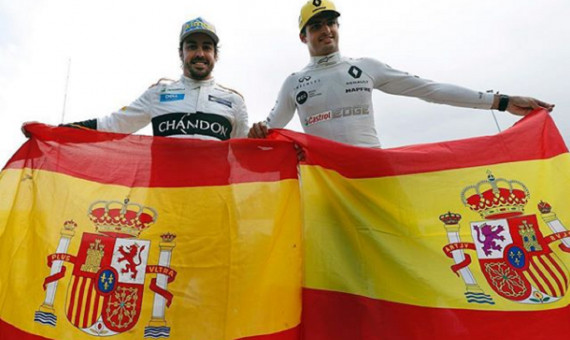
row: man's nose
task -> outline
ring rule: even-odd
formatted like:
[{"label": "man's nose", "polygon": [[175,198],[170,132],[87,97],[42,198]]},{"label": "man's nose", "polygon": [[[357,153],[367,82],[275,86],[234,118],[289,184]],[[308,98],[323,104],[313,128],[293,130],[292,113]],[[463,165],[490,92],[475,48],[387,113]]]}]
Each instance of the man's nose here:
[{"label": "man's nose", "polygon": [[202,47],[198,47],[195,52],[195,55],[198,56],[203,57],[204,55],[204,49],[203,51]]}]

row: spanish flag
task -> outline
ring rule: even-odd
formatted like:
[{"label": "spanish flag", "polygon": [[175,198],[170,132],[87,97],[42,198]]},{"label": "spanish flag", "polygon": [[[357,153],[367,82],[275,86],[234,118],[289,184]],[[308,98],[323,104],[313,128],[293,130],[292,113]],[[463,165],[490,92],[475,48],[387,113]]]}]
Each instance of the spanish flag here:
[{"label": "spanish flag", "polygon": [[[566,205],[570,182],[568,150],[547,112],[537,111],[497,136],[384,150],[353,147],[281,129],[268,140],[194,141],[121,135],[33,125],[28,128],[33,137],[16,153],[0,175],[0,339],[134,339],[151,338],[184,339],[326,340],[426,339],[565,338],[570,332],[569,319],[570,215]],[[302,148],[305,158],[298,168],[295,145]]]},{"label": "spanish flag", "polygon": [[567,148],[549,115],[542,110],[526,117],[506,131],[495,136],[384,150],[358,148],[284,131],[278,139],[292,140],[303,147],[306,159],[301,168],[304,233],[303,338],[312,340],[389,339],[570,339],[570,297],[568,292],[570,260],[570,160]]},{"label": "spanish flag", "polygon": [[105,338],[112,339],[236,339],[281,340],[298,338],[301,313],[301,220],[296,152],[290,142],[240,140],[224,142],[195,141],[114,134],[33,124],[26,127],[32,136],[7,164],[0,176],[0,339],[47,339],[70,340]]}]

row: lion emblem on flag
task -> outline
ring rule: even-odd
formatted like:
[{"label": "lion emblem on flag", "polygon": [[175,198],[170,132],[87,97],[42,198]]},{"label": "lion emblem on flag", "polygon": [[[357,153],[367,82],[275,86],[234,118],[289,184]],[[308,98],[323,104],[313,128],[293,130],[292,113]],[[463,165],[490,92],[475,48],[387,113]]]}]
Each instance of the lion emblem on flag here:
[{"label": "lion emblem on flag", "polygon": [[[488,255],[492,254],[492,250],[502,250],[501,246],[496,243],[498,241],[504,241],[504,236],[500,235],[504,229],[502,226],[498,226],[495,228],[487,223],[483,223],[480,227],[478,226],[474,226],[474,229],[477,233],[477,239],[479,243],[483,244],[482,250]],[[483,238],[480,237],[483,236]]]}]

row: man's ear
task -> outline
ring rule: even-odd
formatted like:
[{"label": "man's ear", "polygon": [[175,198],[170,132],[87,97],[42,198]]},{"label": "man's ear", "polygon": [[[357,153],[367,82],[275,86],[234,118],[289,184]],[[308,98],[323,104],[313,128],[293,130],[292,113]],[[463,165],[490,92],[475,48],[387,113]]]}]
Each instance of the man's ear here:
[{"label": "man's ear", "polygon": [[179,57],[182,62],[183,62],[183,53],[182,48],[179,48]]},{"label": "man's ear", "polygon": [[299,35],[300,40],[304,43],[307,43],[307,38],[305,34],[301,33]]}]

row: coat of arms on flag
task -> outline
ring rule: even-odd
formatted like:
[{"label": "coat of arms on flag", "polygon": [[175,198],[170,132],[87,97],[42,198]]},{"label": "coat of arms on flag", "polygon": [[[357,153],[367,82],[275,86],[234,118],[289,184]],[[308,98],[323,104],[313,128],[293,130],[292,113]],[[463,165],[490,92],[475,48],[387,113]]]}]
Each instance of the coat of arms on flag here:
[{"label": "coat of arms on flag", "polygon": [[560,250],[570,253],[570,232],[565,228],[548,203],[540,202],[538,206],[542,220],[549,228],[552,234],[544,235],[540,227],[540,222],[535,214],[525,215],[524,209],[530,198],[530,191],[521,181],[495,178],[489,170],[487,179],[465,188],[460,195],[465,206],[480,214],[483,220],[470,222],[470,227],[473,243],[461,241],[459,234],[461,215],[449,212],[440,216],[447,232],[449,243],[443,249],[446,255],[454,260],[455,264],[450,268],[462,278],[467,287],[466,296],[468,302],[494,304],[492,296],[484,292],[472,272],[470,255],[465,253],[466,249],[476,251],[480,269],[491,289],[501,297],[515,302],[527,304],[538,304],[551,303],[559,300],[568,292],[569,278],[568,269],[550,247],[551,242],[560,241]]},{"label": "coat of arms on flag", "polygon": [[[168,233],[161,235],[159,265],[147,265],[151,248],[151,241],[139,238],[140,234],[156,222],[157,214],[154,209],[130,202],[127,198],[124,203],[117,201],[98,201],[91,204],[88,213],[97,233],[83,233],[77,255],[68,254],[68,249],[75,235],[76,223],[72,221],[65,221],[56,253],[48,256],[48,265],[51,269],[50,274],[44,281],[45,299],[34,319],[38,323],[55,326],[58,321],[54,312],[56,308],[64,308],[64,313],[71,324],[85,333],[96,336],[111,336],[125,332],[135,327],[140,316],[144,292],[145,274],[158,274],[151,281],[150,288],[155,294],[151,320],[145,331],[145,338],[169,337],[170,329],[166,326],[165,309],[172,302],[172,294],[167,291],[167,284],[175,279],[176,272],[169,267],[174,243],[175,235]],[[67,293],[65,306],[54,306],[58,283],[66,274],[65,262],[72,263],[73,267]]]}]

